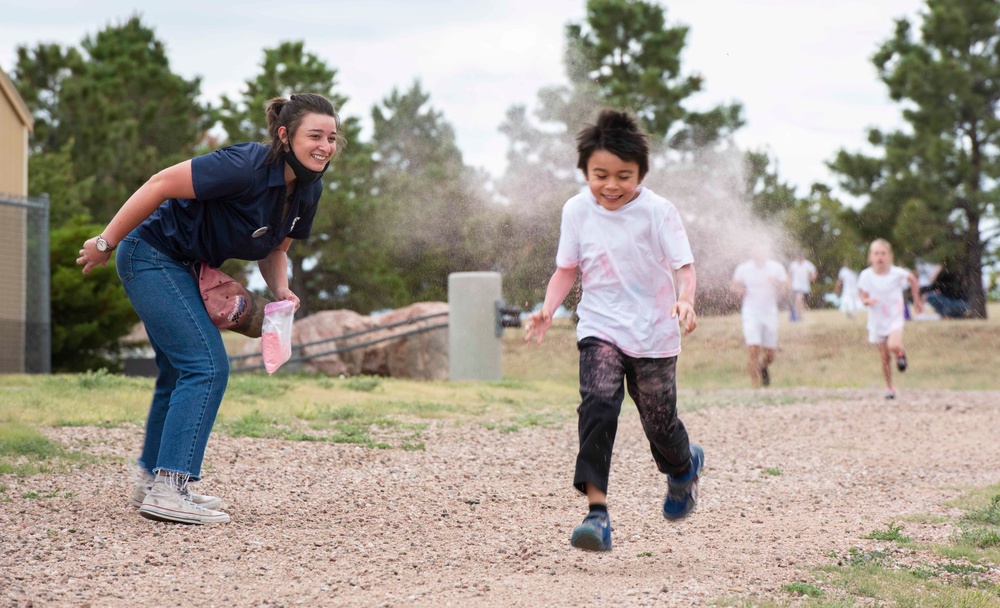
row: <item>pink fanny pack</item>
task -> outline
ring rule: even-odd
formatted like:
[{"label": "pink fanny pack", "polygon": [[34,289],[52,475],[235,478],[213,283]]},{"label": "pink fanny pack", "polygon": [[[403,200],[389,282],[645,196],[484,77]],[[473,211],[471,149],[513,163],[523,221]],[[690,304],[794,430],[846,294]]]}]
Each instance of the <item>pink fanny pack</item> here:
[{"label": "pink fanny pack", "polygon": [[264,312],[267,301],[262,296],[252,293],[232,277],[205,263],[199,263],[197,270],[197,277],[201,294],[207,311],[213,323],[221,329],[226,329],[253,338],[261,337]]}]

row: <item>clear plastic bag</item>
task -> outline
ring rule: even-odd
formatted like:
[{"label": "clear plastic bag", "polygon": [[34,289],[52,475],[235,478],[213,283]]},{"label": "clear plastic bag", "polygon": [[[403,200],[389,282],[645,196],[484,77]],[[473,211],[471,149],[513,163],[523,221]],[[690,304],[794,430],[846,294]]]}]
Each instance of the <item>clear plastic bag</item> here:
[{"label": "clear plastic bag", "polygon": [[290,359],[292,350],[292,328],[295,308],[293,302],[289,301],[270,302],[265,306],[262,330],[262,352],[265,368],[269,374],[273,374],[278,368]]}]

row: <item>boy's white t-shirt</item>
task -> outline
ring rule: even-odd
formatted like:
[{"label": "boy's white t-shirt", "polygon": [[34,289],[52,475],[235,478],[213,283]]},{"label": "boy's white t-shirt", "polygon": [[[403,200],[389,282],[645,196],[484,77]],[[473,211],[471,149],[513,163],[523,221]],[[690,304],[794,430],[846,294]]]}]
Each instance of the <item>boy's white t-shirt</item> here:
[{"label": "boy's white t-shirt", "polygon": [[859,276],[857,288],[867,293],[870,299],[877,300],[869,306],[867,325],[870,341],[881,341],[887,337],[893,332],[903,327],[905,320],[904,300],[903,291],[907,285],[910,272],[903,268],[892,265],[887,273],[883,275],[876,274],[871,267],[864,269]]},{"label": "boy's white t-shirt", "polygon": [[799,261],[795,260],[789,264],[789,272],[791,275],[791,287],[793,291],[806,293],[810,292],[811,274],[816,272],[816,268],[810,261],[806,260]]},{"label": "boy's white t-shirt", "polygon": [[634,200],[617,210],[609,211],[601,207],[589,189],[585,188],[564,204],[556,263],[559,268],[580,268],[583,295],[577,309],[580,320],[577,326],[577,338],[594,337],[611,342],[629,356],[659,358],[677,356],[680,351],[680,332],[678,320],[669,316],[676,301],[676,290],[672,271],[694,262],[686,232],[676,206],[643,186]]},{"label": "boy's white t-shirt", "polygon": [[858,275],[855,271],[845,266],[840,269],[838,273],[838,278],[841,282],[842,286],[842,294],[847,294],[856,295]]},{"label": "boy's white t-shirt", "polygon": [[839,308],[844,311],[853,313],[860,305],[858,291],[858,273],[845,266],[839,270],[838,277],[842,285]]},{"label": "boy's white t-shirt", "polygon": [[742,284],[744,288],[744,292],[741,312],[743,316],[752,316],[756,318],[765,318],[770,315],[776,315],[778,311],[778,285],[787,281],[788,276],[783,266],[776,261],[768,259],[759,265],[753,259],[742,263],[734,270],[733,281]]}]

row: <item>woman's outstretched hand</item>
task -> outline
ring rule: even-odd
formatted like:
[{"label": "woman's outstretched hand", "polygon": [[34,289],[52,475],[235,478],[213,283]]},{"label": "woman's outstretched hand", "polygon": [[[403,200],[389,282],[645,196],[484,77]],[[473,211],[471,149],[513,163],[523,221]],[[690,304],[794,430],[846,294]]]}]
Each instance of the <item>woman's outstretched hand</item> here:
[{"label": "woman's outstretched hand", "polygon": [[105,268],[114,252],[110,251],[102,252],[97,249],[96,243],[98,237],[94,237],[84,242],[83,246],[79,251],[79,256],[75,262],[79,265],[83,265],[82,273],[87,274],[96,266],[99,265]]}]

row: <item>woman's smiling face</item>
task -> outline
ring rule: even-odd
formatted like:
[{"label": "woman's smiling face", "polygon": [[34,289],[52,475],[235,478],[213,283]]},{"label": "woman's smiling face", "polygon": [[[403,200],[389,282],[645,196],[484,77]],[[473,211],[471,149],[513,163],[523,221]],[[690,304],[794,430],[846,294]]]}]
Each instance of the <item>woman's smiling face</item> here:
[{"label": "woman's smiling face", "polygon": [[640,183],[638,162],[626,161],[606,150],[597,150],[588,158],[586,176],[591,192],[602,207],[610,211],[618,210],[636,197],[638,187]]},{"label": "woman's smiling face", "polygon": [[307,113],[302,119],[291,139],[291,146],[298,160],[308,169],[319,172],[324,170],[326,166],[337,151],[337,126],[336,119],[332,116],[315,113]]}]

